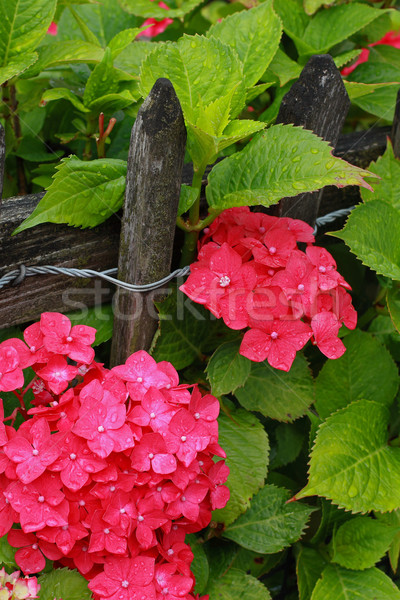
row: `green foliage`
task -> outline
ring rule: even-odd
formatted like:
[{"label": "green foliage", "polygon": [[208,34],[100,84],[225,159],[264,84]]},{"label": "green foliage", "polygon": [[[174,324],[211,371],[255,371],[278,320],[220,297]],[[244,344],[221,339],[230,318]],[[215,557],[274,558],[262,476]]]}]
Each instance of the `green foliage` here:
[{"label": "green foliage", "polygon": [[32,214],[16,229],[15,233],[19,233],[28,228],[47,221],[55,223],[66,223],[78,227],[94,227],[104,221],[122,205],[125,187],[126,167],[125,161],[113,159],[101,159],[88,162],[79,160],[77,157],[73,156],[62,160],[57,168],[57,172],[49,189]]},{"label": "green foliage", "polygon": [[191,565],[191,569],[195,577],[196,583],[196,587],[195,591],[199,594],[203,593],[207,584],[209,576],[209,566],[207,557],[202,542],[193,533],[187,536],[185,541],[189,544],[194,555],[194,559]]},{"label": "green foliage", "polygon": [[251,361],[239,354],[240,341],[233,341],[220,345],[211,358],[207,367],[207,375],[210,382],[212,392],[215,396],[219,396],[233,392],[239,387],[243,386],[249,377],[251,370]]},{"label": "green foliage", "polygon": [[213,25],[206,34],[212,36],[235,49],[243,65],[244,82],[247,87],[251,87],[257,83],[269,65],[278,48],[282,32],[282,25],[280,20],[273,9],[272,0],[268,0],[244,13],[236,13]]},{"label": "green foliage", "polygon": [[15,570],[17,567],[14,556],[16,551],[17,550],[10,545],[7,540],[7,535],[0,538],[0,565],[6,567],[8,571],[8,569]]},{"label": "green foliage", "polygon": [[326,361],[316,380],[316,397],[315,406],[321,418],[325,418],[337,410],[345,407],[354,401],[360,399],[371,400],[388,405],[395,399],[399,384],[398,368],[387,350],[376,338],[363,331],[357,330],[343,339],[347,350],[342,357],[334,361]]},{"label": "green foliage", "polygon": [[[209,184],[206,189],[209,206],[221,209],[245,205],[259,205],[268,206],[277,202],[283,197],[295,196],[300,193],[318,190],[326,185],[353,185],[368,186],[362,178],[370,176],[368,171],[355,167],[332,155],[331,148],[328,143],[318,138],[309,131],[290,125],[275,125],[256,137],[241,151],[229,157],[214,167],[209,177]],[[268,169],[263,168],[265,164],[269,165]]]},{"label": "green foliage", "polygon": [[265,485],[252,500],[249,509],[235,521],[226,527],[223,534],[227,538],[234,541],[245,548],[265,554],[278,552],[300,538],[310,515],[314,509],[301,503],[294,503],[286,504],[289,497],[287,490],[270,485]]},{"label": "green foliage", "polygon": [[374,566],[388,550],[396,534],[400,533],[400,526],[394,527],[390,527],[383,522],[364,516],[358,516],[342,524],[333,536],[333,552],[332,561],[348,569],[363,570]]},{"label": "green foliage", "polygon": [[149,18],[162,19],[166,17],[171,18],[179,18],[184,16],[203,2],[205,0],[183,0],[178,3],[179,8],[172,8],[173,4],[170,0],[166,0],[165,4],[170,7],[168,11],[164,8],[157,6],[158,3],[151,5],[145,0],[120,0],[120,3],[123,9],[130,13],[143,18]]},{"label": "green foliage", "polygon": [[289,372],[278,371],[270,366],[266,361],[262,363],[251,363],[251,372],[244,385],[236,390],[235,394],[241,405],[248,410],[259,412],[265,416],[282,421],[292,421],[305,414],[308,408],[314,402],[314,389],[312,377],[306,360],[302,355],[298,355],[295,360]]},{"label": "green foliage", "polygon": [[231,495],[230,500],[225,508],[214,511],[212,520],[230,525],[239,515],[248,509],[252,496],[263,486],[267,473],[269,449],[269,443],[267,435],[260,421],[253,415],[245,410],[231,408],[227,414],[221,413],[218,420],[219,426],[219,442],[227,454],[226,464],[231,468],[227,483]]},{"label": "green foliage", "polygon": [[390,579],[390,578],[381,571],[375,568],[368,569],[364,571],[352,571],[336,565],[328,565],[324,570],[321,578],[317,583],[310,600],[360,600],[360,598],[379,598],[379,600],[400,600],[400,591]]},{"label": "green foliage", "polygon": [[216,600],[240,600],[244,598],[247,600],[271,600],[271,597],[267,589],[263,584],[253,577],[244,573],[240,570],[236,569],[230,569],[227,574],[214,581],[211,581],[206,590],[210,597]]},{"label": "green foliage", "polygon": [[65,313],[73,325],[82,324],[93,327],[97,330],[94,345],[94,347],[111,339],[113,331],[113,308],[111,304],[107,305],[103,305],[91,308],[87,308],[85,312],[79,311],[69,313]]},{"label": "green foliage", "polygon": [[385,512],[398,508],[400,504],[400,448],[388,446],[388,432],[389,412],[386,406],[373,401],[359,400],[336,412],[320,426],[311,455],[308,485],[296,495],[297,499],[313,495],[319,495],[330,499],[336,504],[354,512],[365,512],[376,510]]},{"label": "green foliage", "polygon": [[297,558],[296,570],[299,595],[299,600],[310,600],[315,586],[327,564],[327,560],[316,549],[305,546],[301,546]]},{"label": "green foliage", "polygon": [[66,598],[69,600],[90,600],[91,593],[87,586],[87,580],[76,571],[65,568],[52,570],[51,572],[43,574],[39,577],[38,581],[41,586],[40,595],[40,600],[62,600]]},{"label": "green foliage", "polygon": [[400,288],[396,285],[388,290],[387,297],[387,304],[390,316],[392,320],[393,324],[398,332],[400,332]]}]

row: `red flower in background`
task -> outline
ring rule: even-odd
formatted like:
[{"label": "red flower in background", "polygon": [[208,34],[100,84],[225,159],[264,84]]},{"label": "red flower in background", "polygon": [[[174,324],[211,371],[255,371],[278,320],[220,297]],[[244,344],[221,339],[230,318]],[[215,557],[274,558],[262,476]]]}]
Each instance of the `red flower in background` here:
[{"label": "red flower in background", "polygon": [[[389,45],[396,48],[400,48],[400,32],[390,31],[384,35],[381,39],[368,45],[370,47],[378,45]],[[360,55],[354,63],[347,67],[345,67],[341,70],[341,74],[346,77],[356,69],[358,65],[368,61],[369,56],[370,52],[368,48],[363,48]]]},{"label": "red flower in background", "polygon": [[[137,38],[142,37],[148,37],[152,38],[164,32],[167,27],[174,21],[170,18],[166,18],[159,20],[152,18],[147,18],[141,26],[148,26],[146,30],[138,34]],[[157,5],[165,10],[169,10],[169,8],[164,2],[160,1]]]}]

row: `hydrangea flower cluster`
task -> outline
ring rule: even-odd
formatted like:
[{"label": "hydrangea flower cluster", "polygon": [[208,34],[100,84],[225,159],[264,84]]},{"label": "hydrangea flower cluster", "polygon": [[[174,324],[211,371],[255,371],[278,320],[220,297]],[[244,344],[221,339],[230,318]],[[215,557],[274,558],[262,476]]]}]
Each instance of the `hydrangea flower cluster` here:
[{"label": "hydrangea flower cluster", "polygon": [[37,577],[21,577],[19,571],[16,571],[8,575],[3,567],[0,571],[0,600],[32,600],[38,598],[38,593],[40,589],[40,586],[37,581]]},{"label": "hydrangea flower cluster", "polygon": [[24,340],[10,339],[0,344],[0,393],[17,390],[24,385],[23,369],[31,366],[36,376],[23,392],[15,391],[21,398],[29,387],[34,393],[33,407],[28,412],[28,419],[16,430],[4,422],[3,406],[0,400],[0,536],[7,534],[10,545],[16,548],[15,561],[26,575],[39,572],[45,567],[45,556],[59,565],[78,569],[88,580],[95,599],[128,600],[193,600],[194,577],[189,568],[194,555],[184,539],[186,534],[198,531],[209,524],[212,510],[225,506],[230,494],[225,482],[230,471],[223,460],[213,461],[213,456],[226,457],[218,442],[219,401],[210,394],[202,395],[196,386],[180,385],[177,372],[169,362],[157,362],[143,350],[132,354],[123,365],[108,369],[93,360],[95,329],[82,325],[72,326],[68,318],[58,313],[43,313],[40,321],[25,329]]},{"label": "hydrangea flower cluster", "polygon": [[[173,23],[173,19],[165,17],[165,19],[159,20],[152,18],[148,18],[143,22],[142,26],[148,26],[147,29],[141,32],[137,36],[137,38],[141,37],[146,38],[152,38],[164,32],[167,27],[172,23]],[[158,6],[166,10],[169,10],[169,6],[167,6],[163,1],[158,2]]]},{"label": "hydrangea flower cluster", "polygon": [[[241,354],[256,362],[267,360],[271,366],[288,372],[297,353],[310,339],[329,358],[338,358],[344,353],[345,347],[337,335],[343,322],[350,330],[356,327],[357,315],[348,292],[352,288],[337,271],[335,261],[326,249],[314,246],[313,229],[303,221],[287,218],[280,218],[250,211],[248,207],[227,209],[206,229],[198,253],[198,261],[191,265],[191,274],[180,288],[193,301],[203,305],[218,318],[222,318],[227,326],[235,330],[248,328],[244,335],[240,349]],[[305,252],[299,249],[298,242],[306,245]]]}]

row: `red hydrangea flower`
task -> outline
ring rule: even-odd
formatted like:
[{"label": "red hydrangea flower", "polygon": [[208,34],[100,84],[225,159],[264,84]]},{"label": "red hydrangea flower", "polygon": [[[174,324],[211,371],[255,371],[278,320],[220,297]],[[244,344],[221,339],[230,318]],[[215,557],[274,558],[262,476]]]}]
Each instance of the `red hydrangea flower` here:
[{"label": "red hydrangea flower", "polygon": [[103,598],[108,598],[111,600],[131,600],[136,597],[142,600],[155,600],[156,596],[154,584],[154,568],[155,562],[154,558],[144,556],[132,558],[108,558],[104,565],[104,571],[92,579],[89,585],[89,589]]}]

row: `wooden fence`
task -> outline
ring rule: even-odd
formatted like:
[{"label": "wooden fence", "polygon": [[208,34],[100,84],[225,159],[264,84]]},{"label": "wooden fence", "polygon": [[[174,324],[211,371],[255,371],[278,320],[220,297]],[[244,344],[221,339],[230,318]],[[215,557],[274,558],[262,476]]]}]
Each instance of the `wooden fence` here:
[{"label": "wooden fence", "polygon": [[[131,135],[124,211],[96,228],[83,230],[61,225],[43,224],[11,237],[12,232],[33,210],[44,194],[37,194],[4,199],[0,205],[0,276],[23,265],[28,266],[52,265],[65,267],[88,268],[101,271],[118,266],[120,280],[138,284],[149,283],[165,276],[170,272],[174,250],[177,258],[179,241],[175,240],[175,222],[181,182],[191,184],[191,167],[183,164],[186,135],[181,107],[170,82],[161,78],[156,83],[140,110]],[[400,101],[397,105],[393,129],[377,127],[367,131],[340,135],[350,104],[340,73],[329,55],[316,55],[309,60],[300,77],[283,99],[276,122],[303,125],[331,143],[336,155],[358,166],[365,167],[385,151],[387,135],[391,135],[397,156],[400,150]],[[34,320],[44,311],[69,311],[110,302],[115,294],[115,289],[99,279],[75,279],[58,275],[28,277],[16,286],[10,285],[0,290],[0,329]],[[148,348],[157,325],[156,317],[137,311],[138,294],[118,290],[114,299],[117,314],[114,327],[112,363],[122,362],[130,352],[140,348]],[[317,216],[359,202],[359,191],[356,186],[340,189],[328,187],[322,191],[284,199],[272,210],[276,214],[300,218],[313,225]],[[0,174],[4,164],[4,138],[0,137]],[[125,316],[139,312],[132,321]],[[155,299],[158,295],[153,293],[147,301]]]}]

